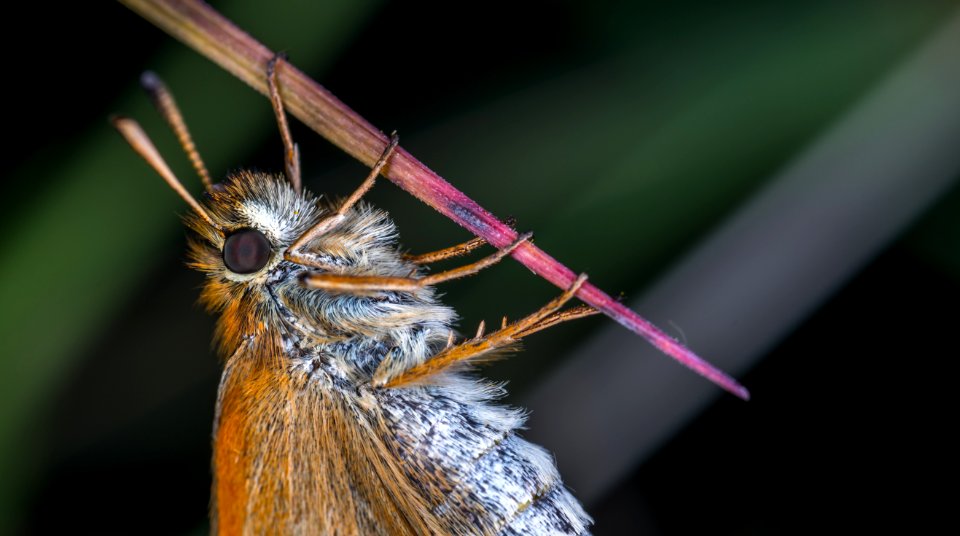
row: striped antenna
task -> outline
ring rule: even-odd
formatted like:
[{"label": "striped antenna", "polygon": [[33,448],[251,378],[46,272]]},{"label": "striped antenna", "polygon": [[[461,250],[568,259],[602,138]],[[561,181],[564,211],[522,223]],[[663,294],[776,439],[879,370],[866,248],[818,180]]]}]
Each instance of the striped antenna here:
[{"label": "striped antenna", "polygon": [[131,146],[203,220],[216,229],[221,229],[191,194],[187,191],[179,180],[170,169],[150,139],[135,120],[121,116],[111,117],[111,122]]}]

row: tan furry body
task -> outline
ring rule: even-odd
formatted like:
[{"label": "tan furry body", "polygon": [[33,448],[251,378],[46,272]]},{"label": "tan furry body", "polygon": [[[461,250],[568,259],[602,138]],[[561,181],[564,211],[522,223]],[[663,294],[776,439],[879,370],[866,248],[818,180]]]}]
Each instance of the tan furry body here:
[{"label": "tan furry body", "polygon": [[[436,302],[432,288],[352,294],[313,289],[303,284],[303,277],[318,271],[283,259],[283,250],[331,210],[304,194],[298,194],[281,178],[244,172],[229,178],[222,191],[214,191],[205,206],[216,227],[196,216],[188,217],[188,224],[199,235],[191,244],[192,265],[209,275],[201,300],[220,316],[216,341],[226,360],[220,387],[214,435],[214,531],[220,534],[585,534],[590,520],[563,486],[550,455],[514,434],[524,419],[517,411],[491,403],[502,391],[448,367],[412,385],[393,388],[375,387],[373,376],[391,378],[419,366],[447,348],[454,311]],[[397,251],[394,227],[385,214],[361,205],[348,211],[339,225],[305,245],[300,254],[314,258],[337,275],[406,277],[420,272]],[[272,259],[258,272],[243,276],[226,269],[222,256],[225,236],[247,227],[261,231],[273,247]]]},{"label": "tan furry body", "polygon": [[420,256],[403,256],[397,249],[395,227],[386,215],[359,202],[388,163],[399,141],[394,135],[362,184],[344,202],[331,206],[302,191],[297,148],[291,140],[276,79],[279,55],[266,65],[269,92],[284,143],[286,178],[243,171],[214,186],[169,91],[155,75],[147,73],[140,79],[173,129],[205,185],[207,197],[202,205],[185,189],[135,120],[117,116],[111,120],[120,133],[194,211],[185,222],[196,233],[190,244],[191,266],[208,275],[200,300],[219,317],[216,345],[226,359],[219,390],[214,428],[214,481],[211,514],[213,533],[226,535],[401,534],[586,534],[590,519],[562,483],[550,454],[515,434],[524,422],[521,412],[494,404],[504,390],[464,375],[463,364],[485,359],[527,335],[563,321],[596,313],[589,307],[560,310],[577,292],[585,276],[541,309],[486,336],[482,322],[475,337],[454,345],[453,311],[437,302],[431,285],[474,274],[500,261],[531,237],[527,233],[507,247],[470,264],[426,277],[417,264],[464,254],[479,246],[476,241]]}]

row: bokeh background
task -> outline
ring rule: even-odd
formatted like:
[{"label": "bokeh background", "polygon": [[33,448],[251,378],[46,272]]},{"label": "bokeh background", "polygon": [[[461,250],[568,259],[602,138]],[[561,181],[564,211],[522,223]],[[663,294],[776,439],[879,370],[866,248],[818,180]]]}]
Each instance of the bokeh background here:
[{"label": "bokeh background", "polygon": [[[604,317],[588,319],[534,336],[521,353],[483,372],[509,382],[510,402],[532,408],[529,436],[555,452],[562,474],[596,519],[596,534],[786,534],[899,527],[915,533],[948,521],[952,502],[930,487],[956,474],[947,432],[956,427],[952,337],[960,292],[960,2],[940,0],[674,1],[404,3],[346,0],[271,3],[225,0],[213,5],[311,75],[383,130],[398,129],[404,147],[497,215],[516,217],[519,229],[536,231],[538,245],[628,303],[747,384],[755,399],[744,404],[674,364]],[[184,267],[183,204],[107,125],[106,116],[117,111],[140,119],[183,181],[200,191],[188,163],[136,84],[141,70],[156,70],[169,84],[215,177],[245,167],[280,171],[281,147],[267,100],[118,4],[104,2],[31,7],[7,23],[30,27],[33,42],[5,32],[3,248],[0,252],[0,533],[202,534],[207,526],[211,421],[219,366],[209,347],[213,321],[194,304],[203,278]],[[508,261],[476,277],[444,286],[445,299],[462,313],[462,329],[533,310],[558,291],[514,263]],[[408,250],[428,251],[470,238],[467,233],[384,180],[368,198],[394,215]],[[308,188],[344,196],[364,177],[365,169],[295,121]]]}]

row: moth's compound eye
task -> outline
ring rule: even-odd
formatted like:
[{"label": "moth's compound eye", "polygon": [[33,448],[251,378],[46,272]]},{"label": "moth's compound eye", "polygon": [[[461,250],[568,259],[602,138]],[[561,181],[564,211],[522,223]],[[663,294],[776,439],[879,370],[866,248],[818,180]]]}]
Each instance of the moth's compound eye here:
[{"label": "moth's compound eye", "polygon": [[230,271],[239,274],[248,274],[256,272],[263,268],[269,260],[271,255],[271,245],[265,236],[258,230],[247,228],[238,230],[227,237],[223,248],[223,259],[226,266]]}]

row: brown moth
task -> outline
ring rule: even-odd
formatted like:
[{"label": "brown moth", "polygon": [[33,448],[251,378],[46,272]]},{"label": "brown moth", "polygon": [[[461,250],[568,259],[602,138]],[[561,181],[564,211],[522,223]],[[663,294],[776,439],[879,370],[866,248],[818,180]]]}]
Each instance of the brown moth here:
[{"label": "brown moth", "polygon": [[398,141],[395,135],[361,186],[343,202],[329,203],[301,189],[298,152],[290,136],[275,77],[276,57],[265,73],[285,150],[285,176],[241,171],[214,185],[169,93],[156,77],[147,73],[142,81],[180,141],[205,185],[206,195],[201,204],[186,191],[133,119],[114,118],[115,127],[192,208],[185,224],[195,233],[190,243],[190,265],[207,275],[200,301],[219,318],[215,337],[224,362],[214,426],[214,482],[211,515],[214,534],[587,534],[591,519],[563,484],[550,454],[516,435],[524,420],[521,411],[495,404],[503,388],[470,376],[464,367],[545,327],[597,312],[585,305],[562,310],[586,278],[581,275],[572,287],[534,313],[486,335],[482,322],[474,338],[457,341],[454,311],[437,300],[433,285],[476,273],[500,260],[531,235],[524,234],[512,245],[464,267],[426,276],[422,265],[466,254],[484,244],[478,239],[429,254],[410,256],[399,251],[395,226],[386,214],[360,200],[387,165]]}]

